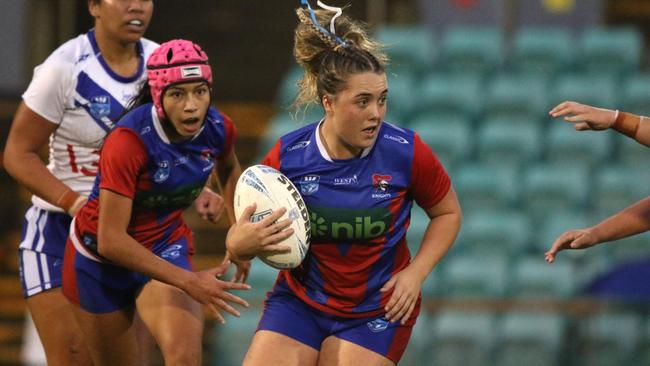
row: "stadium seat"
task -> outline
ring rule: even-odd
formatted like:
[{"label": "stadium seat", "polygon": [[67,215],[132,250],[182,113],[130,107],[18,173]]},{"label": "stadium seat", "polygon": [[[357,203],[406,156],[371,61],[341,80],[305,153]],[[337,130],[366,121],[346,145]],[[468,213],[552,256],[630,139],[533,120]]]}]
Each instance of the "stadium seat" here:
[{"label": "stadium seat", "polygon": [[557,261],[550,265],[545,261],[541,252],[539,255],[523,257],[517,260],[511,273],[512,277],[511,282],[511,294],[517,298],[536,299],[550,299],[567,298],[573,295],[575,291],[574,271],[570,261]]},{"label": "stadium seat", "polygon": [[624,165],[637,168],[645,165],[650,157],[650,147],[643,145],[628,137],[618,133],[614,136],[618,147],[618,164]]},{"label": "stadium seat", "polygon": [[482,312],[473,313],[450,310],[443,310],[435,316],[431,325],[431,336],[429,346],[428,361],[419,365],[427,364],[451,366],[478,366],[485,365],[494,344],[495,318],[493,314]]},{"label": "stadium seat", "polygon": [[514,71],[521,75],[534,75],[548,78],[552,78],[566,70],[571,66],[574,56],[574,42],[568,29],[557,27],[527,27],[525,26],[516,31],[510,56],[510,64]]},{"label": "stadium seat", "polygon": [[240,312],[241,316],[238,318],[227,316],[225,324],[215,327],[215,334],[212,339],[214,348],[212,364],[223,366],[237,366],[241,365],[250,344],[258,323],[261,317],[261,308],[250,308]]},{"label": "stadium seat", "polygon": [[590,192],[590,182],[589,169],[583,165],[576,166],[545,164],[534,164],[524,171],[522,194],[521,198],[532,218],[538,220],[560,210],[576,210],[586,209]]},{"label": "stadium seat", "polygon": [[470,122],[463,119],[448,119],[444,121],[435,122],[432,117],[423,116],[413,121],[410,127],[416,131],[424,142],[429,145],[440,161],[448,171],[458,163],[468,159],[472,152],[472,143]]},{"label": "stadium seat", "polygon": [[447,257],[441,269],[443,285],[443,295],[448,297],[461,298],[498,298],[503,296],[507,290],[508,272],[508,266],[506,258],[495,255],[490,255],[478,256],[474,254],[465,255],[457,254]]},{"label": "stadium seat", "polygon": [[636,365],[650,365],[650,318],[646,317],[645,323],[643,325],[642,330],[642,334],[640,344],[636,353],[634,359],[631,364]]},{"label": "stadium seat", "polygon": [[577,364],[594,366],[617,365],[625,365],[630,363],[634,351],[640,342],[642,333],[642,318],[634,313],[605,312],[590,316],[581,318],[578,325],[578,336],[580,340]]},{"label": "stadium seat", "polygon": [[639,166],[638,167],[618,165],[614,164],[603,166],[596,172],[593,184],[594,192],[592,196],[592,200],[595,213],[602,218],[610,216],[619,211],[650,195],[650,187],[645,183],[650,181],[650,171]]},{"label": "stadium seat", "polygon": [[499,68],[502,62],[504,48],[503,31],[497,27],[483,26],[455,26],[448,29],[443,36],[440,62],[443,69],[449,72],[457,74],[472,74],[479,77],[484,77],[490,74]]},{"label": "stadium seat", "polygon": [[543,144],[540,133],[539,124],[524,120],[505,118],[485,120],[479,129],[476,143],[478,146],[477,156],[478,160],[485,163],[504,164],[514,166],[534,161],[540,158]]},{"label": "stadium seat", "polygon": [[411,118],[417,95],[414,91],[416,87],[411,73],[405,70],[387,74],[387,80],[388,86],[387,113],[385,119],[389,122],[399,125],[406,126]]},{"label": "stadium seat", "polygon": [[546,111],[548,106],[545,80],[539,77],[531,76],[500,75],[492,80],[488,85],[486,89],[483,116],[488,119],[503,118],[515,118],[521,121],[539,121],[541,117],[546,115]]},{"label": "stadium seat", "polygon": [[[555,239],[565,231],[575,229],[582,229],[594,225],[586,215],[584,210],[564,210],[558,209],[553,211],[551,215],[544,217],[535,225],[536,229],[535,238],[532,242],[529,254],[538,254],[543,253],[550,248]],[[577,252],[571,251],[569,255]]]},{"label": "stadium seat", "polygon": [[388,54],[390,61],[388,68],[388,73],[404,70],[415,71],[416,74],[422,75],[433,68],[435,56],[435,37],[431,30],[421,26],[411,26],[401,25],[399,26],[383,26],[379,28],[376,34],[376,39],[386,47],[385,50]]},{"label": "stadium seat", "polygon": [[281,81],[279,87],[276,98],[276,102],[278,109],[285,110],[291,107],[296,98],[298,94],[298,88],[297,83],[303,75],[303,71],[298,65],[294,65],[286,74]]},{"label": "stadium seat", "polygon": [[517,203],[519,191],[518,178],[518,171],[515,167],[502,164],[497,164],[465,163],[455,170],[454,177],[454,185],[459,197],[460,202],[464,212],[469,212],[479,209],[506,209],[514,207]]},{"label": "stadium seat", "polygon": [[419,365],[425,365],[429,360],[429,355],[431,348],[430,340],[432,336],[431,328],[432,318],[426,311],[422,311],[419,316],[413,329],[409,343],[400,361],[399,365],[410,365],[414,366]]},{"label": "stadium seat", "polygon": [[409,227],[407,231],[406,237],[408,246],[411,253],[412,258],[418,250],[426,229],[430,221],[430,220],[426,213],[416,204],[414,204],[411,213],[411,219]]},{"label": "stadium seat", "polygon": [[309,110],[293,112],[285,111],[276,115],[269,123],[268,128],[266,132],[259,142],[257,156],[255,161],[259,162],[280,137],[289,132],[310,123],[305,121],[315,121],[322,117],[322,109],[318,106],[312,106]]},{"label": "stadium seat", "polygon": [[431,116],[437,116],[437,120],[443,120],[449,118],[475,119],[481,109],[481,81],[477,78],[467,75],[458,75],[440,74],[438,73],[429,75],[421,82],[418,100],[413,107],[414,117],[420,117],[424,115]]},{"label": "stadium seat", "polygon": [[530,222],[527,216],[516,210],[495,210],[487,208],[482,210],[466,211],[463,227],[457,241],[457,250],[480,256],[493,254],[506,258],[520,254],[525,250],[531,238],[532,231]]},{"label": "stadium seat", "polygon": [[637,72],[639,67],[643,50],[643,40],[642,35],[637,29],[631,28],[616,28],[596,27],[585,30],[578,41],[579,47],[579,53],[577,57],[580,59],[580,64],[587,73],[594,75],[602,75],[609,74],[617,77]]},{"label": "stadium seat", "polygon": [[621,106],[621,110],[644,116],[650,116],[650,74],[646,73],[644,74],[634,74],[627,78],[622,87]]},{"label": "stadium seat", "polygon": [[560,352],[565,338],[565,320],[560,315],[536,313],[508,313],[502,317],[497,326],[497,336],[498,342],[495,352],[494,365],[505,366],[541,366],[562,364]]},{"label": "stadium seat", "polygon": [[568,74],[559,78],[555,84],[550,86],[550,96],[549,101],[553,106],[567,100],[571,100],[600,107],[614,109],[618,108],[617,82],[615,78],[606,76],[596,75],[591,76],[574,74]]},{"label": "stadium seat", "polygon": [[591,167],[595,165],[606,164],[613,161],[614,149],[612,134],[600,131],[586,131],[578,132],[573,128],[573,124],[567,123],[560,119],[555,120],[548,120],[546,128],[548,129],[547,136],[547,158],[550,163],[561,165],[580,165]]},{"label": "stadium seat", "polygon": [[251,290],[243,292],[241,292],[241,296],[251,303],[251,306],[256,305],[261,306],[266,297],[267,292],[271,291],[278,275],[278,270],[271,267],[260,260],[256,258],[253,259],[251,268],[247,282],[252,286]]}]

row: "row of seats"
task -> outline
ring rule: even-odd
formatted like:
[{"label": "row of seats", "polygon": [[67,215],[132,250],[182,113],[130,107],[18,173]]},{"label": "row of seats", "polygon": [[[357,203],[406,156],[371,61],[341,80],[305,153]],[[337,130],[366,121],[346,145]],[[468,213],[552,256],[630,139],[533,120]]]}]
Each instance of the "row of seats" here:
[{"label": "row of seats", "polygon": [[430,316],[426,314],[419,319],[414,330],[413,339],[400,365],[444,365],[448,366],[495,365],[505,366],[514,365],[609,365],[642,365],[650,363],[650,319],[636,312],[611,310],[577,318],[558,314],[515,312],[500,315],[488,312],[464,312],[452,310],[443,310]]},{"label": "row of seats", "polygon": [[[487,120],[507,119],[525,124],[547,121],[548,111],[555,105],[566,100],[574,100],[589,104],[610,108],[618,108],[645,115],[650,115],[650,74],[634,73],[622,80],[610,77],[570,74],[555,80],[533,76],[523,76],[510,73],[503,73],[485,81],[468,74],[431,73],[423,77],[416,77],[407,71],[397,73],[388,73],[389,100],[386,119],[394,123],[407,126],[414,126],[423,124],[436,125],[447,125],[458,120],[468,121],[480,124]],[[284,113],[291,104],[297,93],[296,81],[301,76],[299,72],[293,71],[285,79],[280,91],[278,104]],[[297,116],[297,121],[309,121],[320,108],[314,108],[312,113]]]},{"label": "row of seats", "polygon": [[376,31],[376,38],[386,46],[396,70],[415,70],[422,76],[434,67],[448,73],[485,75],[504,67],[526,74],[537,74],[547,77],[572,69],[578,69],[588,73],[598,75],[607,74],[620,75],[638,70],[643,50],[643,41],[641,33],[636,28],[595,27],[589,28],[578,34],[574,34],[571,30],[560,27],[522,27],[509,36],[498,26],[456,26],[449,29],[438,37],[430,30],[422,26],[384,26]]}]

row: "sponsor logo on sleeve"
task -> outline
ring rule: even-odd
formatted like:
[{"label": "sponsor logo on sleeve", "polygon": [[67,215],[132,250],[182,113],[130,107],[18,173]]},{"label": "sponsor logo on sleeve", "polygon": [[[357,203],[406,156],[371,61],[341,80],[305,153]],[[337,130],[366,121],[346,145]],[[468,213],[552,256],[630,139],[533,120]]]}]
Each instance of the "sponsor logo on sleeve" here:
[{"label": "sponsor logo on sleeve", "polygon": [[297,143],[286,148],[286,152],[290,152],[296,150],[305,148],[310,145],[310,141],[301,141]]},{"label": "sponsor logo on sleeve", "polygon": [[382,136],[386,139],[393,141],[395,141],[401,144],[409,144],[408,140],[401,136],[398,136],[385,134]]}]

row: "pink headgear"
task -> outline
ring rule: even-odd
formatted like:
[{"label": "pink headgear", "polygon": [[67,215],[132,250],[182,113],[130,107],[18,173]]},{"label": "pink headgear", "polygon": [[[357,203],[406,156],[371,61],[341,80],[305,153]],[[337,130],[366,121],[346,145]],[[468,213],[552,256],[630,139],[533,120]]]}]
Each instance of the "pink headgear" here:
[{"label": "pink headgear", "polygon": [[212,74],[207,56],[200,46],[190,41],[184,40],[171,40],[160,45],[150,56],[147,62],[147,70],[148,84],[150,88],[153,101],[157,113],[160,118],[165,118],[165,113],[162,106],[162,94],[166,88],[174,84],[198,81],[205,81],[212,87]]}]

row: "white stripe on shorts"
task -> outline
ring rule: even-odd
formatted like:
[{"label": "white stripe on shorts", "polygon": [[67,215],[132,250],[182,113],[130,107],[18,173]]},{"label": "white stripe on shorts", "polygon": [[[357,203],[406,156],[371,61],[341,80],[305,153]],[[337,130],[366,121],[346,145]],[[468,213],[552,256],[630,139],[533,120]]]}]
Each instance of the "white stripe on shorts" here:
[{"label": "white stripe on shorts", "polygon": [[29,250],[21,250],[22,259],[21,264],[22,262],[23,279],[25,286],[27,297],[42,291],[42,286],[40,278],[40,266],[38,266],[38,262],[37,257],[39,254],[33,251]]},{"label": "white stripe on shorts", "polygon": [[51,288],[52,287],[49,269],[47,259],[48,261],[48,257],[47,255],[43,253],[39,253],[40,258],[41,262],[41,271],[43,278],[43,290],[46,290]]}]

